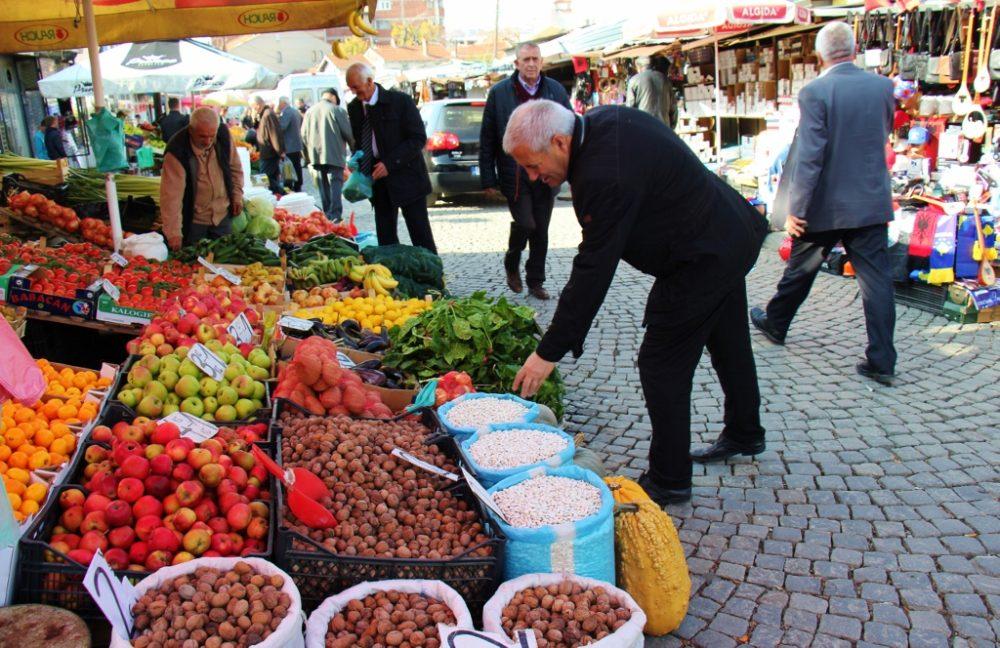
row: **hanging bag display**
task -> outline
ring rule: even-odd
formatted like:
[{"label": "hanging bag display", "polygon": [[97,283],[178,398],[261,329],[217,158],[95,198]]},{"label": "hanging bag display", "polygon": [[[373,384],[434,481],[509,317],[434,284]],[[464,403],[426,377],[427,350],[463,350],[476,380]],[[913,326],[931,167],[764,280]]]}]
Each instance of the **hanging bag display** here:
[{"label": "hanging bag display", "polygon": [[924,46],[924,12],[912,14],[907,14],[904,20],[902,47],[906,47],[906,52],[901,55],[899,66],[899,75],[903,80],[912,81],[922,79],[926,71],[928,53],[919,50]]},{"label": "hanging bag display", "polygon": [[961,77],[963,56],[963,47],[964,21],[960,9],[955,9],[953,16],[951,32],[952,36],[949,42],[949,47],[947,55],[943,61],[940,71],[941,75],[941,83],[946,84],[958,83]]},{"label": "hanging bag display", "polygon": [[[881,35],[886,46],[882,53],[880,64],[876,71],[883,76],[894,76],[899,57],[899,53],[896,48],[900,45],[900,37],[902,22],[902,16],[900,16],[894,21],[892,15],[887,13],[883,17],[881,21]],[[891,35],[892,39],[888,40]]]},{"label": "hanging bag display", "polygon": [[928,56],[928,62],[923,81],[929,84],[938,84],[940,79],[939,71],[941,56],[941,49],[944,38],[943,25],[945,20],[940,12],[925,10],[927,12],[925,24]]}]

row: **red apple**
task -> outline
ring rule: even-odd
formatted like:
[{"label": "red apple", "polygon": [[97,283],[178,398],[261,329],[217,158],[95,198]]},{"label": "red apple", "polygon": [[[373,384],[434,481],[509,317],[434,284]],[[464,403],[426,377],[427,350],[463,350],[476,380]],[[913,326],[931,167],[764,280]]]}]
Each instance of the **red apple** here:
[{"label": "red apple", "polygon": [[173,525],[175,529],[183,533],[190,529],[198,519],[195,511],[187,507],[182,507],[173,514]]},{"label": "red apple", "polygon": [[232,529],[238,531],[245,529],[248,525],[252,517],[251,510],[248,504],[242,502],[233,505],[226,513],[226,519]]},{"label": "red apple", "polygon": [[133,455],[128,455],[120,465],[122,474],[125,477],[133,478],[141,480],[146,478],[149,474],[150,468],[150,462],[145,456]]},{"label": "red apple", "polygon": [[150,475],[143,481],[145,492],[157,498],[164,498],[172,491],[170,479],[162,475]]},{"label": "red apple", "polygon": [[144,563],[147,570],[151,571],[155,571],[159,569],[170,565],[173,557],[171,553],[163,550],[154,550],[149,553]]},{"label": "red apple", "polygon": [[215,463],[209,463],[202,466],[198,472],[198,479],[206,486],[212,488],[218,486],[226,474],[225,468],[221,464]]},{"label": "red apple", "polygon": [[77,506],[83,506],[85,502],[86,498],[85,494],[79,489],[74,488],[65,490],[60,494],[59,499],[60,506],[64,509],[68,509]]},{"label": "red apple", "polygon": [[115,547],[108,550],[104,555],[106,561],[111,568],[117,570],[124,570],[128,568],[129,562],[129,556],[123,548]]},{"label": "red apple", "polygon": [[163,512],[167,514],[171,514],[177,511],[182,506],[175,494],[171,493],[163,499]]},{"label": "red apple", "polygon": [[248,474],[241,466],[233,466],[228,469],[226,476],[229,480],[233,481],[239,490],[242,491],[247,486]]},{"label": "red apple", "polygon": [[131,563],[144,564],[149,553],[149,549],[147,543],[143,541],[139,541],[133,543],[129,548],[129,559]]},{"label": "red apple", "polygon": [[219,510],[215,502],[208,498],[203,498],[194,509],[198,521],[206,522],[209,519],[219,514]]},{"label": "red apple", "polygon": [[192,480],[195,474],[194,469],[189,463],[180,463],[175,465],[171,474],[173,478],[181,482]]},{"label": "red apple", "polygon": [[68,557],[81,565],[88,566],[92,560],[94,553],[91,551],[83,549],[74,549],[67,554]]},{"label": "red apple", "polygon": [[207,523],[208,527],[215,533],[229,533],[230,529],[227,521],[222,517],[214,517],[209,519]]},{"label": "red apple", "polygon": [[211,542],[212,532],[207,530],[196,530],[192,529],[185,534],[182,541],[183,546],[186,551],[196,556],[201,555],[210,548]]},{"label": "red apple", "polygon": [[205,491],[204,486],[199,482],[191,480],[187,480],[180,484],[176,492],[177,500],[184,506],[193,507],[199,502]]},{"label": "red apple", "polygon": [[153,458],[150,462],[150,470],[154,475],[170,476],[174,466],[174,463],[170,456],[164,452]]},{"label": "red apple", "polygon": [[60,518],[60,525],[70,531],[75,532],[79,530],[86,514],[84,506],[74,506],[64,511]]},{"label": "red apple", "polygon": [[102,531],[89,531],[83,534],[78,548],[96,553],[97,550],[106,551],[109,545],[108,539]]},{"label": "red apple", "polygon": [[163,526],[162,520],[159,516],[151,515],[147,515],[138,519],[135,524],[135,531],[140,540],[147,541],[154,530]]},{"label": "red apple", "polygon": [[196,470],[200,469],[203,466],[212,462],[214,458],[211,451],[205,448],[194,448],[188,453],[187,462],[190,466]]},{"label": "red apple", "polygon": [[104,425],[99,425],[92,428],[91,435],[91,439],[96,442],[106,443],[110,443],[114,437],[111,429]]},{"label": "red apple", "polygon": [[227,556],[232,554],[232,540],[229,534],[221,533],[214,533],[211,538],[211,549],[218,552],[221,556]]},{"label": "red apple", "polygon": [[136,519],[150,515],[160,517],[163,513],[163,504],[155,497],[151,495],[144,495],[136,501],[132,508],[132,512]]},{"label": "red apple", "polygon": [[109,532],[108,537],[110,544],[115,547],[128,548],[135,542],[136,536],[134,529],[128,526],[123,526],[113,529]]},{"label": "red apple", "polygon": [[132,505],[124,500],[118,499],[111,502],[105,510],[105,514],[107,523],[110,527],[121,527],[130,524],[132,520]]},{"label": "red apple", "polygon": [[153,529],[148,541],[149,547],[154,551],[162,550],[173,553],[179,549],[180,543],[175,532],[164,526]]},{"label": "red apple", "polygon": [[104,533],[108,531],[109,527],[105,511],[93,511],[85,516],[80,526],[81,533],[95,532]]},{"label": "red apple", "polygon": [[186,460],[188,454],[194,447],[194,443],[190,439],[182,438],[177,438],[168,442],[165,447],[166,452],[175,463],[179,463]]},{"label": "red apple", "polygon": [[117,492],[118,497],[130,503],[134,503],[145,494],[145,489],[142,481],[136,478],[127,477],[118,482]]}]

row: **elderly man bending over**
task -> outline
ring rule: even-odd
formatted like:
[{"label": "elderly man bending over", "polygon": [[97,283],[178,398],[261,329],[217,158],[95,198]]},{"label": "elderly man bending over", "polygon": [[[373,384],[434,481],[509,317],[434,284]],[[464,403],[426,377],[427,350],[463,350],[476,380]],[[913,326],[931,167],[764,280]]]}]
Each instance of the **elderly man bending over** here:
[{"label": "elderly man bending over", "polygon": [[175,251],[184,245],[190,245],[203,238],[219,238],[231,232],[231,217],[239,214],[243,207],[243,170],[228,130],[211,108],[201,107],[192,112],[190,124],[173,136],[166,149],[162,170],[160,204],[164,235],[170,248]]}]

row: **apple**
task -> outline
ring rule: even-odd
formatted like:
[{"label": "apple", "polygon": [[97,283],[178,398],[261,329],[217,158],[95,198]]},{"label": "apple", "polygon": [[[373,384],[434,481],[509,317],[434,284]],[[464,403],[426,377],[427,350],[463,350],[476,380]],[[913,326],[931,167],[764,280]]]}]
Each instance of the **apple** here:
[{"label": "apple", "polygon": [[170,456],[165,452],[152,458],[150,462],[150,470],[152,474],[158,475],[169,476],[172,472],[174,463]]},{"label": "apple", "polygon": [[147,543],[143,541],[136,541],[129,548],[129,559],[131,563],[144,564],[149,552]]},{"label": "apple", "polygon": [[226,473],[226,478],[234,483],[237,489],[241,491],[248,485],[248,476],[246,470],[239,465],[230,467]]},{"label": "apple", "polygon": [[176,496],[179,502],[184,506],[193,507],[199,502],[205,491],[204,486],[199,482],[192,480],[188,480],[181,483],[178,487],[176,492]]},{"label": "apple", "polygon": [[215,533],[229,533],[230,529],[227,521],[222,517],[214,517],[209,519],[207,523],[208,527]]},{"label": "apple", "polygon": [[159,517],[163,514],[163,504],[155,497],[151,495],[144,495],[137,500],[133,505],[132,512],[136,519],[151,515]]},{"label": "apple", "polygon": [[135,531],[140,540],[148,540],[153,530],[163,526],[163,522],[159,516],[151,515],[147,515],[138,519],[135,524]]},{"label": "apple", "polygon": [[198,447],[193,449],[188,453],[187,462],[193,469],[198,470],[213,461],[213,457],[211,451],[207,449]]},{"label": "apple", "polygon": [[153,551],[161,550],[173,553],[179,549],[180,543],[175,532],[164,526],[153,529],[148,540],[148,544]]},{"label": "apple", "polygon": [[269,515],[269,511],[268,504],[258,501],[254,501],[249,503],[253,517],[258,517],[267,519]]},{"label": "apple", "polygon": [[109,443],[113,440],[113,435],[110,428],[104,425],[99,425],[92,428],[91,435],[91,439],[96,442]]},{"label": "apple", "polygon": [[155,571],[159,569],[170,565],[173,557],[171,553],[163,550],[153,550],[155,551],[150,551],[144,563],[147,570],[151,571]]},{"label": "apple", "polygon": [[245,547],[245,542],[243,536],[237,533],[230,533],[229,536],[231,540],[232,544],[231,552],[234,556],[241,553]]},{"label": "apple", "polygon": [[168,422],[161,422],[156,427],[150,439],[152,443],[160,444],[165,446],[172,440],[180,438],[179,428],[175,424]]},{"label": "apple", "polygon": [[108,550],[104,555],[105,560],[112,569],[117,570],[123,570],[128,568],[129,562],[129,556],[123,548],[115,547]]},{"label": "apple", "polygon": [[59,504],[64,510],[76,506],[80,506],[82,507],[86,499],[86,497],[80,489],[73,488],[64,490],[59,497]]},{"label": "apple", "polygon": [[108,450],[101,446],[97,445],[92,445],[86,448],[84,457],[86,462],[92,464],[101,462],[107,459],[109,455]]},{"label": "apple", "polygon": [[109,541],[112,546],[120,548],[129,548],[135,542],[136,534],[133,528],[129,526],[121,526],[111,530],[108,534]]},{"label": "apple", "polygon": [[68,557],[81,565],[88,566],[92,560],[95,552],[82,549],[74,549],[67,554]]},{"label": "apple", "polygon": [[110,503],[104,512],[106,522],[109,527],[122,527],[131,523],[133,514],[131,504],[121,499],[116,499]]},{"label": "apple", "polygon": [[134,503],[145,494],[145,489],[142,481],[136,478],[126,477],[119,481],[117,488],[118,497],[130,503]]},{"label": "apple", "polygon": [[186,551],[179,551],[173,558],[171,564],[176,565],[193,560],[196,556]]},{"label": "apple", "polygon": [[96,511],[104,511],[110,503],[111,499],[101,494],[92,492],[86,499],[83,506],[83,512],[86,514]]},{"label": "apple", "polygon": [[99,549],[101,552],[108,550],[109,542],[103,531],[92,530],[83,534],[78,548],[96,553]]},{"label": "apple", "polygon": [[176,530],[184,532],[190,529],[193,525],[199,519],[194,510],[187,507],[182,507],[173,514],[173,525]]},{"label": "apple", "polygon": [[192,529],[185,534],[182,541],[183,546],[186,551],[196,556],[200,556],[211,547],[211,542],[212,532],[209,530],[198,530]]},{"label": "apple", "polygon": [[169,477],[162,475],[150,475],[143,481],[145,492],[157,498],[162,498],[168,495],[173,489]]},{"label": "apple", "polygon": [[214,533],[211,538],[211,549],[223,556],[227,556],[232,554],[233,544],[230,535],[225,533]]},{"label": "apple", "polygon": [[248,504],[241,502],[233,505],[226,513],[226,519],[232,530],[240,531],[246,528],[251,520],[252,516],[251,510]]},{"label": "apple", "polygon": [[175,463],[179,463],[185,461],[189,452],[195,447],[194,442],[189,439],[183,438],[178,438],[170,441],[166,444],[166,452]]},{"label": "apple", "polygon": [[126,477],[133,478],[140,480],[144,479],[149,475],[150,469],[150,462],[145,456],[129,455],[120,466],[122,475]]},{"label": "apple", "polygon": [[171,493],[162,500],[163,512],[167,514],[171,514],[174,513],[181,508],[181,504],[175,494]]},{"label": "apple", "polygon": [[199,480],[207,487],[213,488],[219,485],[226,473],[225,469],[219,463],[208,463],[200,467],[198,474]]},{"label": "apple", "polygon": [[159,456],[165,452],[165,447],[162,445],[153,443],[146,446],[144,454],[145,458],[150,461]]},{"label": "apple", "polygon": [[219,514],[219,509],[215,503],[211,498],[203,498],[194,509],[198,521],[205,522],[209,519]]},{"label": "apple", "polygon": [[80,529],[82,523],[86,515],[84,506],[74,506],[65,510],[60,517],[60,525],[70,531],[75,532]]}]

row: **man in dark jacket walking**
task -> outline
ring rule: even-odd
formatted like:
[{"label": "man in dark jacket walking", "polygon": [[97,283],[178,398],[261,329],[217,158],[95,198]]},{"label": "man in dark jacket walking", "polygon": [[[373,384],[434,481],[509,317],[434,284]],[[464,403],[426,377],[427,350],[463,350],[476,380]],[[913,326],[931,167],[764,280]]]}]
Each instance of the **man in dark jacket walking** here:
[{"label": "man in dark jacket walking", "polygon": [[190,122],[189,116],[182,114],[179,109],[180,104],[178,98],[174,97],[170,97],[167,102],[168,112],[162,116],[159,122],[159,127],[163,141],[168,143],[175,134],[187,126]]},{"label": "man in dark jacket walking", "polygon": [[253,105],[257,145],[260,156],[259,160],[260,170],[267,175],[269,182],[269,188],[273,193],[280,194],[284,192],[284,184],[281,172],[281,162],[285,157],[284,141],[279,120],[272,109],[261,96],[255,96],[253,100]]},{"label": "man in dark jacket walking", "polygon": [[765,309],[754,308],[750,319],[772,342],[782,345],[795,314],[805,300],[825,256],[836,242],[843,241],[856,273],[861,294],[868,336],[866,359],[855,366],[858,374],[891,386],[895,372],[896,352],[893,345],[895,314],[892,278],[887,247],[887,224],[893,217],[890,179],[883,150],[892,128],[895,107],[892,80],[861,70],[854,65],[855,43],[852,29],[844,23],[834,22],[824,27],[817,36],[816,49],[825,68],[820,77],[806,85],[799,94],[800,122],[784,168],[775,211],[786,211],[786,229],[793,238],[790,258],[775,294]]},{"label": "man in dark jacket walking", "polygon": [[429,221],[426,197],[433,191],[422,153],[427,139],[423,122],[412,98],[406,94],[376,84],[371,70],[366,64],[356,63],[348,68],[346,76],[347,85],[356,96],[348,105],[348,114],[356,149],[364,151],[360,170],[374,179],[371,202],[375,213],[377,239],[380,245],[399,243],[397,229],[398,213],[401,209],[413,245],[437,252]]},{"label": "man in dark jacket walking", "polygon": [[518,47],[514,73],[493,87],[488,96],[480,132],[480,160],[481,184],[488,194],[501,193],[507,200],[512,218],[508,247],[504,262],[508,285],[516,294],[524,290],[520,274],[520,258],[526,246],[531,246],[525,267],[526,279],[530,294],[540,299],[548,299],[549,295],[544,286],[549,223],[558,187],[553,188],[540,181],[531,181],[510,155],[504,152],[501,145],[510,115],[520,104],[537,99],[553,100],[571,110],[569,98],[564,88],[556,81],[541,74],[542,59],[539,47],[533,43],[524,43]]},{"label": "man in dark jacket walking", "polygon": [[50,115],[45,118],[42,123],[44,127],[44,141],[47,155],[49,160],[56,160],[63,159],[67,157],[63,143],[62,134],[58,127],[58,121],[56,117]]},{"label": "man in dark jacket walking", "polygon": [[[588,331],[606,295],[620,260],[655,278],[643,321],[647,329],[638,357],[638,366],[653,430],[648,471],[639,481],[655,502],[662,504],[686,501],[691,495],[690,400],[694,373],[704,349],[708,349],[725,396],[724,429],[717,443],[708,450],[712,459],[761,453],[765,446],[759,415],[760,398],[749,333],[745,276],[757,259],[767,228],[766,221],[739,194],[710,172],[684,143],[658,119],[632,108],[613,106],[598,107],[579,117],[554,102],[539,101],[520,106],[510,118],[503,147],[522,165],[532,180],[540,179],[555,188],[568,179],[573,190],[573,206],[582,228],[582,241],[551,324],[536,349],[518,373],[512,386],[526,396],[533,395],[567,351],[579,358]],[[701,461],[707,453],[693,453]]]}]

